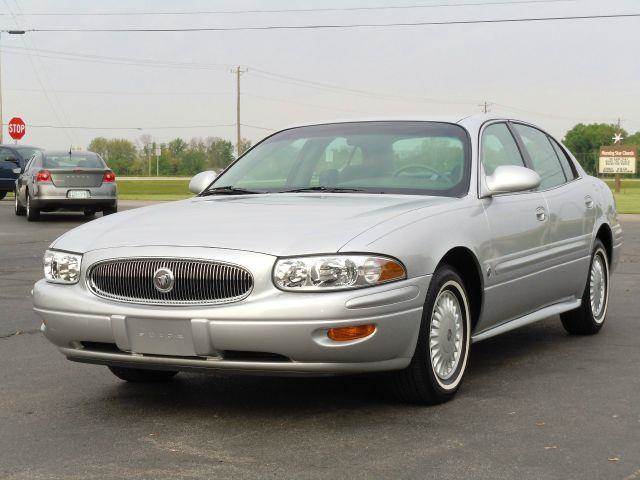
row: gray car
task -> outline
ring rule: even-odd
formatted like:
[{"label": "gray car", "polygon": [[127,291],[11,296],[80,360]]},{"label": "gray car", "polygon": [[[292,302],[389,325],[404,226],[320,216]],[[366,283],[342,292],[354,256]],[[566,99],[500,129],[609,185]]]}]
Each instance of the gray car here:
[{"label": "gray car", "polygon": [[339,374],[387,371],[398,396],[409,402],[438,403],[450,399],[458,389],[468,364],[470,344],[557,314],[570,334],[593,335],[603,327],[607,310],[610,273],[618,262],[623,237],[612,194],[604,182],[586,174],[567,149],[541,128],[516,120],[477,116],[449,121],[364,121],[318,124],[285,129],[261,141],[219,176],[205,171],[192,179],[190,187],[198,195],[188,200],[131,210],[78,227],[54,241],[44,256],[44,278],[34,286],[35,311],[42,317],[44,334],[69,360],[108,365],[114,374],[127,381],[164,381],[182,370],[211,370],[279,374]]},{"label": "gray car", "polygon": [[59,210],[82,211],[88,217],[92,217],[98,210],[107,215],[117,212],[117,189],[114,174],[98,154],[92,152],[72,151],[37,151],[23,168],[17,168],[18,177],[15,182],[15,215],[26,216],[29,221],[37,220],[42,212],[49,212]]}]

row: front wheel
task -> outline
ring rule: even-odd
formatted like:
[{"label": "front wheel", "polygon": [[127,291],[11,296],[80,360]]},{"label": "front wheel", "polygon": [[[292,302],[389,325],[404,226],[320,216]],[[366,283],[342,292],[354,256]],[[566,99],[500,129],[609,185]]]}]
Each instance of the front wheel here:
[{"label": "front wheel", "polygon": [[0,191],[0,200],[4,199],[8,192],[6,191]]},{"label": "front wheel", "polygon": [[586,284],[582,299],[581,306],[577,309],[561,314],[561,320],[564,327],[567,332],[574,335],[591,335],[599,332],[604,324],[607,310],[609,294],[609,269],[608,256],[605,248],[600,240],[596,240],[593,250]]},{"label": "front wheel", "polygon": [[178,372],[176,371],[154,370],[123,367],[109,366],[110,371],[117,377],[128,382],[137,383],[151,383],[168,381],[175,376]]},{"label": "front wheel", "polygon": [[464,282],[456,270],[445,265],[436,270],[431,281],[425,303],[416,349],[410,364],[406,369],[394,373],[393,379],[396,392],[401,400],[413,403],[438,404],[452,399],[459,387],[465,372],[469,354],[471,329],[468,295]]}]

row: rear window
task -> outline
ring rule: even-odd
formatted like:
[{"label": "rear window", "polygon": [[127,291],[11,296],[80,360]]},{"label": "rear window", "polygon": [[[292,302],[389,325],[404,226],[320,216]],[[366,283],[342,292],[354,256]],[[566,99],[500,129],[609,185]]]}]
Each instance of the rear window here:
[{"label": "rear window", "polygon": [[40,149],[36,148],[18,148],[16,149],[21,158],[26,161],[30,159],[36,152],[40,151]]},{"label": "rear window", "polygon": [[104,168],[105,166],[101,159],[95,155],[80,155],[76,154],[72,155],[65,154],[58,155],[47,154],[44,159],[43,168],[55,169],[56,168]]}]

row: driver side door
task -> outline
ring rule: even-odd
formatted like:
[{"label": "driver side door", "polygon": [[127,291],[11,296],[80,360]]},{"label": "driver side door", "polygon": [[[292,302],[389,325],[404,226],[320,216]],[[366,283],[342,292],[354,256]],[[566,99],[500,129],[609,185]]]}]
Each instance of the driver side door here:
[{"label": "driver side door", "polygon": [[[486,273],[485,290],[485,299],[482,316],[476,328],[480,332],[535,311],[545,304],[547,297],[546,287],[540,274],[539,259],[548,244],[549,227],[547,203],[542,193],[532,190],[523,192],[500,194],[481,199],[491,236],[488,252],[483,267]],[[480,180],[485,175],[491,175],[498,166],[511,165],[529,167],[508,122],[496,122],[485,126],[481,134],[480,155]]]}]

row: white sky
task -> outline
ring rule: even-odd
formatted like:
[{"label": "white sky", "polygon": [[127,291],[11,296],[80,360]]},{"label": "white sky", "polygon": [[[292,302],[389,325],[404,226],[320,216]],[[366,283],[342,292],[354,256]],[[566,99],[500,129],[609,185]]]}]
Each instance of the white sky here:
[{"label": "white sky", "polygon": [[[478,104],[484,100],[525,110],[516,111],[494,106],[493,111],[535,122],[561,137],[575,122],[613,121],[620,116],[627,131],[640,130],[640,65],[637,53],[640,42],[640,18],[531,23],[369,28],[342,30],[301,30],[176,33],[28,33],[24,36],[2,35],[3,122],[20,115],[28,124],[109,127],[142,127],[140,131],[30,128],[22,142],[49,148],[85,147],[94,136],[136,139],[145,132],[158,141],[212,135],[235,139],[235,127],[151,129],[147,127],[231,124],[235,123],[235,79],[229,65],[241,65],[250,69],[243,77],[242,123],[276,129],[296,123],[341,118],[460,115],[480,111]],[[627,13],[640,13],[640,0],[570,0],[552,3],[443,7],[373,11],[222,14],[167,16],[16,16],[22,28],[237,26],[332,23],[377,23]],[[154,1],[0,0],[0,28],[16,28],[12,13],[231,10],[468,3],[488,0],[314,0]],[[192,69],[62,60],[45,50],[105,56],[220,65],[212,68]],[[441,103],[362,96],[313,88],[265,78],[259,70],[347,88],[401,96],[434,99]],[[255,141],[270,132],[243,126],[243,135]],[[39,55],[25,56],[24,46],[39,49]],[[40,82],[49,93],[49,103]]]}]

